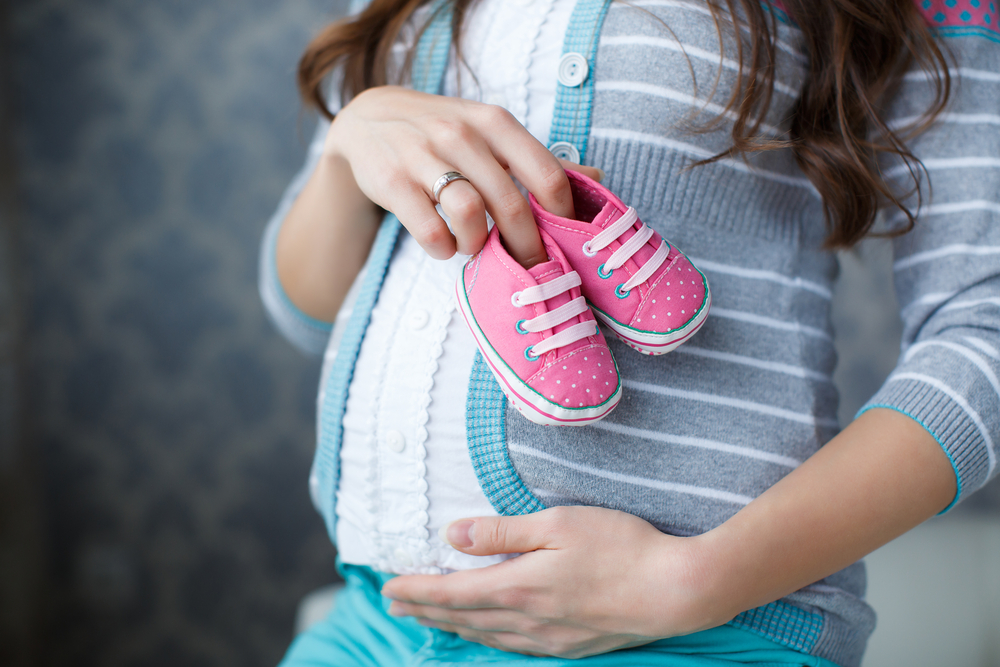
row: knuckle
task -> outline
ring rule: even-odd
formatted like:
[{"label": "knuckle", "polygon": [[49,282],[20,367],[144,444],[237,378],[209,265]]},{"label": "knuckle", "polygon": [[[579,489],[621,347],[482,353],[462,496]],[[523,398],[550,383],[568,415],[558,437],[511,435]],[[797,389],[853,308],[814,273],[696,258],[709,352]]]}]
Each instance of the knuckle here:
[{"label": "knuckle", "polygon": [[540,177],[540,182],[543,189],[549,192],[559,192],[566,188],[568,192],[568,179],[563,169],[556,163],[551,165],[547,164],[542,167],[542,171]]},{"label": "knuckle", "polygon": [[476,526],[476,541],[479,542],[481,538],[485,538],[485,544],[492,546],[497,546],[505,544],[507,532],[506,524],[502,521],[492,520],[478,522]]},{"label": "knuckle", "polygon": [[470,220],[482,215],[485,211],[483,200],[475,191],[470,188],[464,188],[453,195],[454,200],[449,207],[453,210],[453,215],[463,220]]},{"label": "knuckle", "polygon": [[430,219],[422,224],[418,233],[418,239],[422,245],[432,247],[438,247],[450,243],[451,235],[447,228],[438,220]]},{"label": "knuckle", "polygon": [[508,588],[497,593],[497,602],[501,608],[512,609],[522,609],[526,607],[527,597],[523,591],[518,588]]},{"label": "knuckle", "polygon": [[473,138],[473,133],[471,129],[465,122],[443,118],[437,119],[433,122],[433,131],[436,138],[444,144],[454,145],[467,144],[471,142]]},{"label": "knuckle", "polygon": [[428,598],[432,605],[440,607],[446,607],[450,605],[451,599],[450,595],[445,591],[441,589],[436,589],[429,592]]},{"label": "knuckle", "polygon": [[508,219],[530,216],[530,209],[527,200],[516,190],[501,195],[497,203],[497,213],[501,216]]},{"label": "knuckle", "polygon": [[555,528],[561,525],[570,519],[572,512],[572,508],[565,506],[557,506],[550,509],[546,518],[549,528]]},{"label": "knuckle", "polygon": [[483,120],[492,126],[500,125],[501,126],[509,126],[512,121],[515,122],[513,116],[509,111],[502,107],[497,105],[484,105],[483,110]]}]

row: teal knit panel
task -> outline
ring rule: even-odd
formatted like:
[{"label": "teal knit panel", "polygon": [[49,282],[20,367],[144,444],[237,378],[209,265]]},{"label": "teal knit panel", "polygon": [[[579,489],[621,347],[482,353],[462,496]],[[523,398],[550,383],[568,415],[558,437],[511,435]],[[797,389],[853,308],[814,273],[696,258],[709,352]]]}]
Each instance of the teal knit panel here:
[{"label": "teal knit panel", "polygon": [[560,83],[557,88],[553,119],[549,137],[549,145],[558,142],[567,142],[575,146],[584,162],[587,150],[593,100],[597,50],[601,29],[611,0],[579,0],[571,16],[563,47],[563,54],[578,52],[587,60],[588,74],[584,82],[577,86],[566,86]]},{"label": "teal knit panel", "polygon": [[815,645],[823,631],[824,623],[822,614],[810,612],[779,600],[766,605],[748,610],[735,617],[728,625],[747,630],[788,647],[808,654]]},{"label": "teal knit panel", "polygon": [[[342,441],[343,429],[342,423],[350,384],[360,348],[384,279],[401,227],[399,220],[391,213],[384,218],[367,261],[365,275],[335,358],[326,380],[324,399],[320,414],[318,441],[313,467],[319,490],[320,511],[325,521],[331,539],[336,542],[336,522],[335,499],[339,481],[339,449]],[[414,81],[419,81],[422,86],[416,89],[431,93],[439,93],[449,54],[452,17],[449,0],[438,0],[431,22],[419,40],[414,67]]]},{"label": "teal knit panel", "polygon": [[506,399],[496,380],[481,354],[477,351],[470,377],[466,415],[466,437],[473,466],[483,491],[495,509],[502,515],[526,514],[545,509],[545,505],[530,492],[515,470],[508,454],[505,427]]}]

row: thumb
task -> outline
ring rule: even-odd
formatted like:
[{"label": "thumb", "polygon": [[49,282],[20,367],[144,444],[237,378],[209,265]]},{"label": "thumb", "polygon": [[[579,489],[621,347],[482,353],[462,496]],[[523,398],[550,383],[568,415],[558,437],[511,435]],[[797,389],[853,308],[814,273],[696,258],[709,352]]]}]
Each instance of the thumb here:
[{"label": "thumb", "polygon": [[471,555],[489,555],[528,552],[547,547],[549,540],[548,531],[544,529],[537,514],[504,517],[485,517],[456,520],[442,527],[439,532],[441,539],[455,548]]}]

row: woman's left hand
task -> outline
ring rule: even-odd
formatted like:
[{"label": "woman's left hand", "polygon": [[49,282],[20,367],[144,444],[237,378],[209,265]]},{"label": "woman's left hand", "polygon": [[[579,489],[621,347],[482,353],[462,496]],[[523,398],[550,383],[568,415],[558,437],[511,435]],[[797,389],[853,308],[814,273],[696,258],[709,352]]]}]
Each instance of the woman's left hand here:
[{"label": "woman's left hand", "polygon": [[393,600],[390,614],[416,617],[423,625],[457,633],[463,638],[503,650],[576,659],[713,627],[730,619],[718,616],[707,583],[713,570],[698,552],[698,538],[679,538],[663,534],[646,521],[623,512],[593,507],[557,507],[529,515],[456,520],[446,528],[448,540],[458,550],[475,555],[519,553],[523,555],[496,565],[444,575],[400,576],[386,583],[381,592]]}]

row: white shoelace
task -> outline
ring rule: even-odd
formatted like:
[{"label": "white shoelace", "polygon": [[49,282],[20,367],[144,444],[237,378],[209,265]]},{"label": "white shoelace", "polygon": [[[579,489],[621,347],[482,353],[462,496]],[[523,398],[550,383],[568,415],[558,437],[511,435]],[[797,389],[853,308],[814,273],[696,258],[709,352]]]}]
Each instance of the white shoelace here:
[{"label": "white shoelace", "polygon": [[[633,207],[629,207],[621,217],[583,245],[583,253],[592,256],[612,243],[633,226],[638,219],[637,213]],[[653,236],[654,231],[643,222],[641,228],[617,249],[602,266],[607,275],[625,264]],[[618,287],[621,293],[625,293],[649,279],[662,265],[669,253],[669,247],[663,239],[652,257],[627,281]]]},{"label": "white shoelace", "polygon": [[[582,284],[580,277],[574,270],[551,281],[516,292],[511,297],[512,304],[516,307],[522,307],[542,302],[564,293]],[[580,296],[557,308],[531,319],[521,320],[517,325],[522,332],[538,332],[548,330],[566,322],[586,311],[588,307],[584,297]],[[595,321],[579,323],[552,335],[527,349],[526,354],[533,358],[539,357],[549,351],[571,344],[589,336],[595,335],[599,332]]]}]

